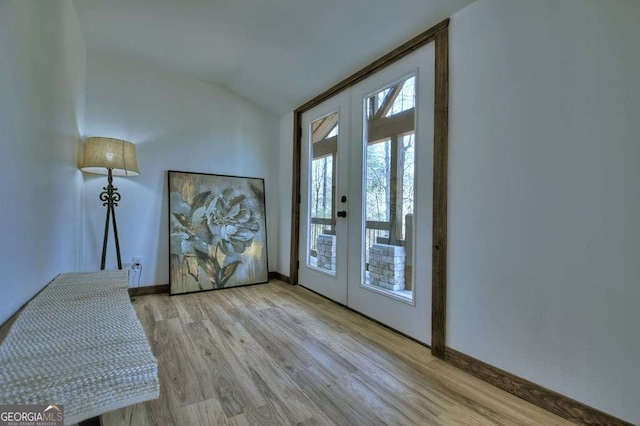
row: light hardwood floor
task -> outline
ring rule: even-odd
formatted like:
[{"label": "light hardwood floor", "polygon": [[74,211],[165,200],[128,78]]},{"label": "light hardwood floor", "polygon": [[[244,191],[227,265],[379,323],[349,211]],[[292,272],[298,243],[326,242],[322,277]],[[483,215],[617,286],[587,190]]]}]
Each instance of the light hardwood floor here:
[{"label": "light hardwood floor", "polygon": [[391,425],[409,424],[430,425],[556,425],[571,424],[562,419],[456,369],[431,356],[428,349],[298,286],[274,282],[267,284],[171,297],[165,294],[139,297],[134,304],[159,363],[161,394],[159,399],[102,415],[104,426],[129,425]]}]

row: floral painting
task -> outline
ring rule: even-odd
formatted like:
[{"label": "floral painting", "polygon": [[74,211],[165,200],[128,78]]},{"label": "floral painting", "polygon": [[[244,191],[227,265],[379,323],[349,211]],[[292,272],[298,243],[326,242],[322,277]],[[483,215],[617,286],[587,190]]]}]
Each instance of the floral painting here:
[{"label": "floral painting", "polygon": [[266,241],[264,179],[169,171],[170,282],[171,294],[179,294],[268,282],[268,271]]}]

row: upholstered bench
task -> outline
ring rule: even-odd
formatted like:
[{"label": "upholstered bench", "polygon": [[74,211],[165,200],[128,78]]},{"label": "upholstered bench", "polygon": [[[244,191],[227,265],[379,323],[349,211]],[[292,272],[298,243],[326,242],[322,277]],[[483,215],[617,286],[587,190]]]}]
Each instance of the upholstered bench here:
[{"label": "upholstered bench", "polygon": [[90,273],[77,273],[61,274],[33,299],[26,306],[16,319],[9,333],[0,346],[0,404],[51,404],[64,405],[65,424],[73,424],[109,411],[159,397],[159,384],[157,364],[142,327],[130,302],[127,271],[101,271]]}]

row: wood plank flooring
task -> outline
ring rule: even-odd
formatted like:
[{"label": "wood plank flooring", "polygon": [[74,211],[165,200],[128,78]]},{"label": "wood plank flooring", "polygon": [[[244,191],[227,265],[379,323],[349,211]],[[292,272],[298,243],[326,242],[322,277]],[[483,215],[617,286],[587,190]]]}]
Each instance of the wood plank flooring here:
[{"label": "wood plank flooring", "polygon": [[106,426],[135,425],[402,425],[560,425],[571,424],[564,420],[448,365],[431,356],[428,349],[298,286],[276,283],[171,297],[165,294],[139,297],[134,304],[159,363],[161,394],[159,399],[102,415],[102,424]]}]

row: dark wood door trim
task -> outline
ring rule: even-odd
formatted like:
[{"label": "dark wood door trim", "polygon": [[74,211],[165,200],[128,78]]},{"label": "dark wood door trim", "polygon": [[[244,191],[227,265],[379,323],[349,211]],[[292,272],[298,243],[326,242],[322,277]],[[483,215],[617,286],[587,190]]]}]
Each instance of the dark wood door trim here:
[{"label": "dark wood door trim", "polygon": [[294,111],[301,113],[312,108],[330,98],[336,94],[358,83],[374,73],[398,60],[434,40],[437,33],[447,28],[449,24],[449,17],[393,50],[384,55],[365,67],[351,75],[302,105]]},{"label": "dark wood door trim", "polygon": [[433,227],[432,266],[432,354],[443,360],[445,349],[446,312],[447,218],[448,176],[448,118],[449,96],[449,67],[448,28],[444,28],[435,35],[435,87],[434,150],[433,191]]},{"label": "dark wood door trim", "polygon": [[446,272],[447,209],[448,98],[449,83],[448,70],[448,31],[449,19],[446,19],[378,59],[297,108],[294,112],[293,121],[293,137],[294,141],[293,152],[291,227],[290,278],[291,284],[298,284],[299,253],[300,233],[299,235],[301,191],[300,183],[301,157],[301,117],[304,112],[316,106],[340,92],[356,84],[369,76],[430,42],[435,41],[435,81],[434,154],[433,244],[432,249],[433,270],[432,279],[432,353],[439,358],[444,358],[445,336]]},{"label": "dark wood door trim", "polygon": [[299,108],[294,111],[293,124],[293,138],[294,142],[293,151],[292,184],[291,225],[290,268],[289,275],[291,285],[298,285],[299,246],[300,233],[299,229],[300,221],[300,216],[301,188],[300,184],[301,174],[301,139],[302,135],[301,122],[301,116],[304,111]]}]

